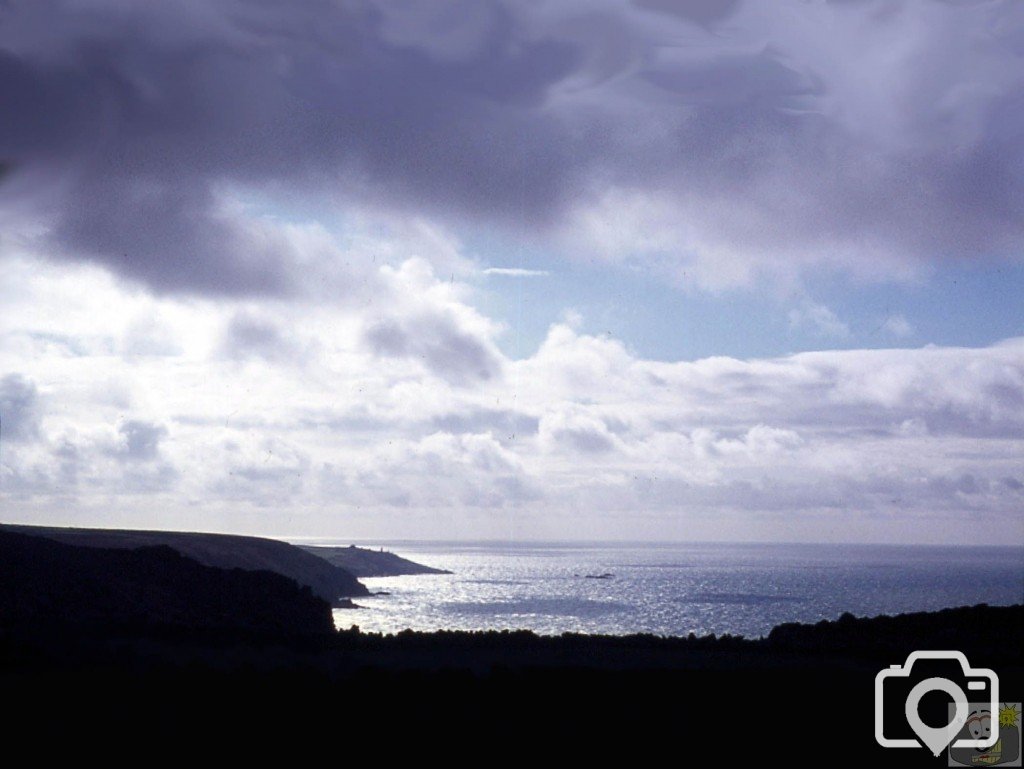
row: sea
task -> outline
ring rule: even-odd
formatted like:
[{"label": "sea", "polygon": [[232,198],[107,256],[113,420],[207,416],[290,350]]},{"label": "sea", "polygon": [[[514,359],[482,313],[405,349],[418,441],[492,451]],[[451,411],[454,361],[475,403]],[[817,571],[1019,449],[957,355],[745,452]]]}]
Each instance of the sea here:
[{"label": "sea", "polygon": [[[376,595],[357,599],[358,609],[335,609],[335,623],[340,629],[357,625],[362,631],[390,634],[402,631],[528,629],[546,635],[573,633],[685,635],[728,634],[759,638],[781,623],[832,620],[847,612],[864,617],[987,603],[993,605],[1024,603],[1024,547],[966,547],[784,544],[687,544],[535,542],[355,542],[358,546],[387,549],[419,563],[447,570],[453,574],[372,578],[362,580]],[[351,542],[321,541],[315,544],[347,545]]]}]

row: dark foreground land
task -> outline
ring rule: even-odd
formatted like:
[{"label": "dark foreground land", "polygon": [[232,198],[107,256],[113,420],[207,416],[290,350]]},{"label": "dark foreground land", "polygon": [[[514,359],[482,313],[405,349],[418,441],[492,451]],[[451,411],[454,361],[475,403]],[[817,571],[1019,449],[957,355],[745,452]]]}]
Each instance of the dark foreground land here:
[{"label": "dark foreground land", "polygon": [[528,633],[404,633],[392,638],[332,629],[329,605],[310,590],[274,573],[207,567],[163,546],[126,551],[79,547],[0,531],[0,692],[3,696],[2,748],[5,765],[198,766],[368,764],[400,767],[416,762],[485,766],[507,761],[553,766],[558,764],[724,766],[945,766],[924,750],[882,750],[873,738],[875,673],[919,649],[956,649],[999,675],[1002,701],[1021,701],[1024,607],[976,607],[930,613],[778,627],[767,639],[567,636],[541,637]]}]

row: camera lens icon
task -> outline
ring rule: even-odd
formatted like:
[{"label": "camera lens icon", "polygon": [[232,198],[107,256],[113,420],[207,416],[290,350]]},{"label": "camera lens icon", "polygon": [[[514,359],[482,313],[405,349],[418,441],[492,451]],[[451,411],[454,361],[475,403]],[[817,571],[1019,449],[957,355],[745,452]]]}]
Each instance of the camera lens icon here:
[{"label": "camera lens icon", "polygon": [[[909,725],[921,741],[937,756],[955,737],[966,723],[968,715],[968,705],[966,696],[961,688],[947,679],[935,677],[920,681],[911,691],[906,701],[905,716]],[[942,691],[952,697],[955,710],[953,718],[945,727],[935,728],[927,725],[920,717],[918,710],[920,702],[924,695],[932,691]]]},{"label": "camera lens icon", "polygon": [[[958,662],[967,690],[978,693],[972,699],[980,699],[981,695],[990,703],[990,712],[998,712],[998,678],[992,670],[981,668],[971,668],[964,654],[957,651],[917,651],[910,654],[903,666],[893,665],[877,674],[875,680],[875,740],[884,747],[899,748],[919,747],[922,743],[936,756],[952,743],[953,747],[988,748],[995,744],[999,735],[994,729],[989,735],[976,739],[961,739],[953,741],[967,722],[969,712],[968,699],[963,687],[948,678],[934,677],[926,678],[913,685],[906,694],[903,709],[905,723],[916,736],[917,740],[886,735],[886,721],[885,705],[888,698],[890,707],[896,706],[905,686],[913,682],[913,670],[915,663],[921,660],[950,660]],[[953,714],[951,720],[943,726],[931,726],[922,719],[919,711],[922,699],[928,694],[935,691],[945,693],[953,702]]]}]

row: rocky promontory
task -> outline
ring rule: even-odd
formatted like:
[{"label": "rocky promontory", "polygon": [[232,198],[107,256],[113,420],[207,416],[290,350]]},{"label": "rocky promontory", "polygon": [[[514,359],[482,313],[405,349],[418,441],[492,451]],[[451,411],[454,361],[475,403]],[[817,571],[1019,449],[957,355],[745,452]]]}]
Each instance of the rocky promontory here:
[{"label": "rocky promontory", "polygon": [[436,574],[451,574],[451,572],[417,563],[399,556],[392,552],[362,548],[352,545],[345,547],[312,546],[300,545],[302,549],[327,561],[336,566],[344,569],[359,578]]}]

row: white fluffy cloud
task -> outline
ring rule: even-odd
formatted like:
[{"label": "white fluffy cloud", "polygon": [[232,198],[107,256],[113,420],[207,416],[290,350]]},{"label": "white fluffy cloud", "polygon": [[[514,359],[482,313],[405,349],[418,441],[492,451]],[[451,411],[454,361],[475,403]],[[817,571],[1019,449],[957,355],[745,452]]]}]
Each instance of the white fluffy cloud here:
[{"label": "white fluffy cloud", "polygon": [[770,359],[711,358],[676,362],[645,360],[616,339],[584,333],[585,320],[554,324],[537,350],[524,359],[509,359],[498,346],[504,329],[473,307],[473,270],[455,281],[445,249],[434,263],[429,250],[402,260],[393,241],[336,243],[326,232],[276,225],[296,254],[318,253],[320,275],[361,276],[338,301],[325,280],[318,297],[301,303],[247,298],[213,300],[153,295],[128,287],[98,268],[58,266],[28,255],[8,259],[0,324],[0,404],[4,428],[0,467],[0,492],[9,517],[25,521],[191,527],[293,534],[404,536],[590,535],[961,541],[993,542],[1019,538],[1024,484],[1019,458],[1024,450],[1024,338],[980,348],[821,351]]}]

